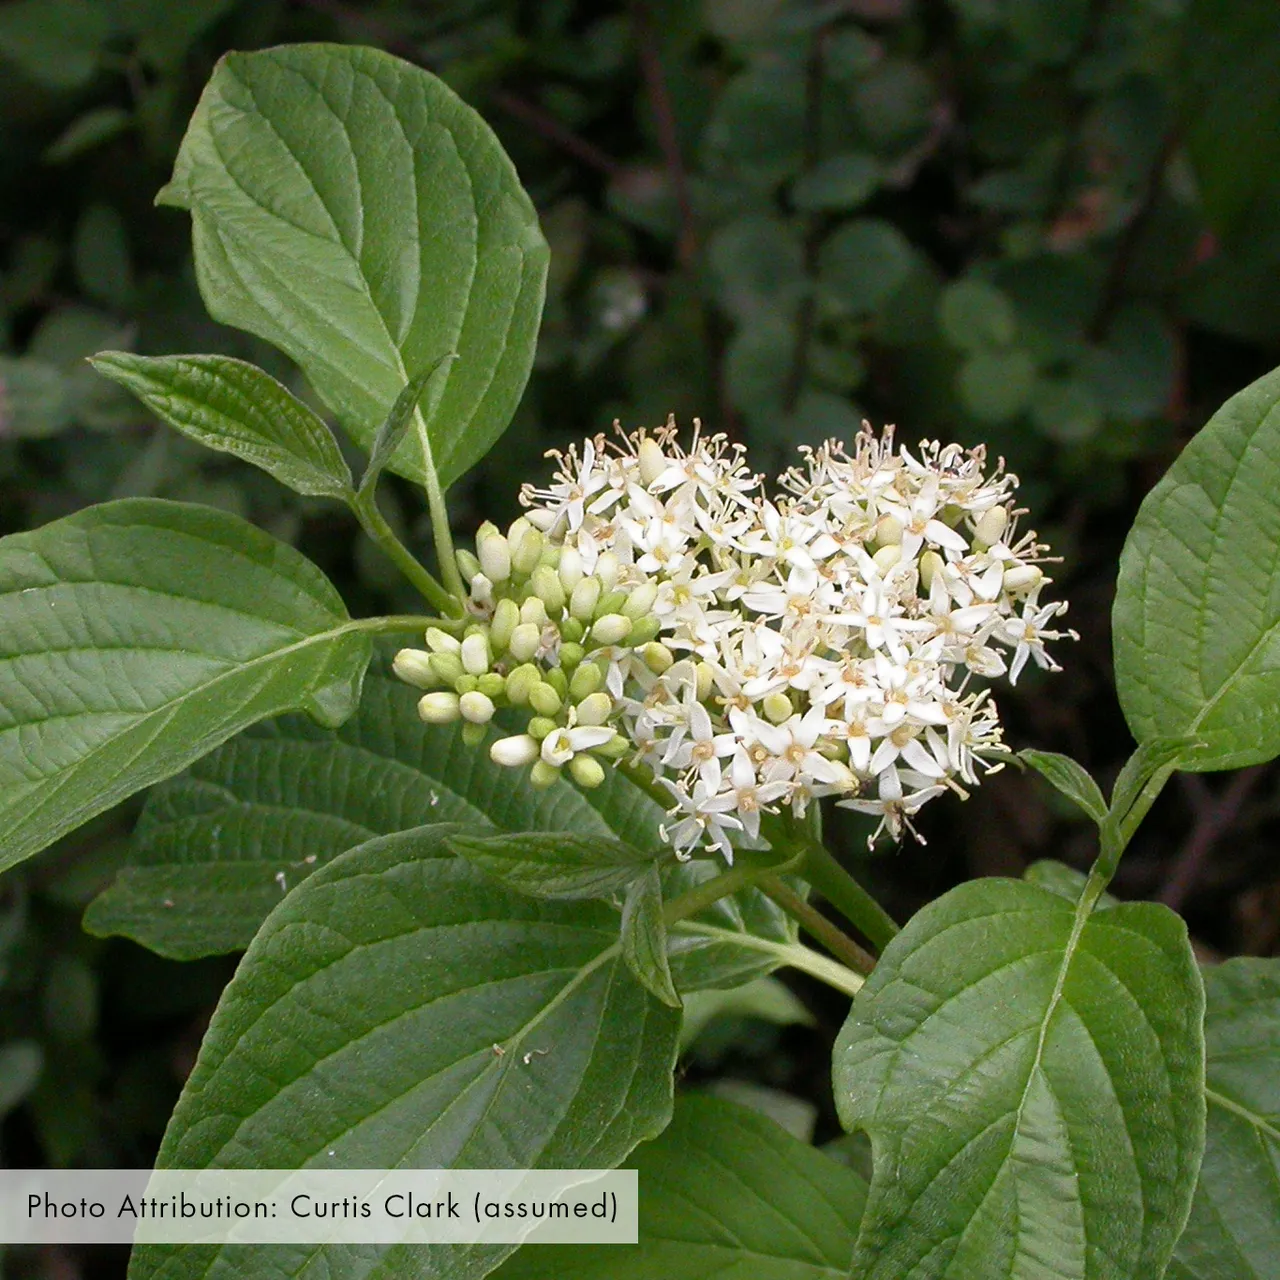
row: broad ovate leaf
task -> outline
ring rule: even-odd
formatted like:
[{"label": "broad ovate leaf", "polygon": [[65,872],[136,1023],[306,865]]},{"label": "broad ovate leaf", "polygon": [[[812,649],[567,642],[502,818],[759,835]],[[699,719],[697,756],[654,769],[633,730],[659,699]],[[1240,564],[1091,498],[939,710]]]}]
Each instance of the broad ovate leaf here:
[{"label": "broad ovate leaf", "polygon": [[37,530],[0,539],[0,866],[14,865],[91,817],[151,783],[175,774],[246,726],[286,710],[301,709],[333,727],[354,711],[371,649],[366,628],[350,619],[336,590],[317,568],[292,549],[233,515],[194,505],[139,498],[92,507]]},{"label": "broad ovate leaf", "polygon": [[663,893],[661,872],[656,863],[651,863],[647,870],[630,884],[622,907],[621,944],[623,957],[633,974],[642,985],[666,1004],[674,1008],[681,1008],[680,996],[673,983],[668,948],[667,930],[663,914]]},{"label": "broad ovate leaf", "polygon": [[[283,900],[254,940],[221,1000],[162,1144],[159,1168],[594,1168],[615,1166],[639,1142],[657,1135],[670,1120],[674,1061],[680,1017],[635,983],[621,960],[616,912],[599,902],[550,903],[513,892],[445,850],[448,827],[425,827],[370,841],[336,858]],[[326,1247],[320,1260],[315,1249],[179,1246],[135,1250],[130,1277],[244,1277],[313,1275],[471,1280],[488,1274],[514,1246]]]},{"label": "broad ovate leaf", "polygon": [[655,828],[660,812],[639,790],[613,771],[589,801],[566,781],[544,790],[511,786],[511,773],[488,760],[488,741],[476,748],[464,745],[459,726],[427,726],[418,718],[414,692],[401,682],[371,672],[357,713],[334,732],[295,715],[255,726],[151,794],[135,835],[130,863],[88,909],[84,923],[92,933],[125,935],[168,957],[185,959],[243,949],[283,895],[332,858],[372,838],[424,824],[453,823],[473,834],[542,831],[574,832],[579,840],[607,841]]},{"label": "broad ovate leaf", "polygon": [[[482,457],[506,428],[529,375],[543,301],[549,253],[533,208],[508,158],[484,121],[431,73],[375,49],[305,43],[226,56],[219,62],[194,114],[161,202],[191,210],[199,287],[213,317],[263,337],[293,358],[356,441],[368,448],[404,387],[446,355],[456,353],[422,407],[436,470],[446,485]],[[391,462],[393,469],[421,480],[429,469],[417,432],[409,432]]]},{"label": "broad ovate leaf", "polygon": [[1280,960],[1241,958],[1205,970],[1208,1125],[1204,1158],[1191,1214],[1168,1274],[1171,1280],[1265,1280],[1274,1274],[1280,1254]]},{"label": "broad ovate leaf", "polygon": [[1199,432],[1144,501],[1123,551],[1113,618],[1117,687],[1126,717],[1137,741],[1193,735],[1198,744],[1180,758],[1179,768],[1196,771],[1219,770],[1263,762],[1280,753],[1280,583],[1280,504],[1275,500],[1280,474],[1280,371],[1274,371],[1232,397]]},{"label": "broad ovate leaf", "polygon": [[626,887],[655,863],[659,855],[643,852],[622,841],[597,837],[584,837],[565,832],[519,832],[492,836],[470,832],[450,837],[450,849],[514,889],[538,897],[565,899],[607,897]]},{"label": "broad ovate leaf", "polygon": [[852,1266],[858,1280],[1145,1280],[1162,1275],[1189,1210],[1204,1139],[1202,988],[1183,923],[1156,904],[1124,904],[1091,914],[1057,893],[1020,881],[979,879],[953,890],[923,909],[890,944],[853,1005],[833,1058],[836,1101],[845,1128],[870,1133],[874,1155],[873,1180]]},{"label": "broad ovate leaf", "polygon": [[267,471],[285,485],[302,494],[344,499],[351,493],[353,477],[327,424],[276,380],[249,362],[216,355],[146,357],[124,352],[103,351],[90,361],[98,372],[130,390],[163,421],[211,449],[230,453]]},{"label": "broad ovate leaf", "polygon": [[641,1190],[639,1243],[634,1246],[529,1246],[521,1249],[496,1272],[495,1280],[732,1280],[845,1280],[867,1186],[857,1174],[793,1137],[772,1120],[736,1104],[707,1096],[691,1095],[678,1099],[672,1124],[657,1139],[638,1148],[628,1166],[638,1170]]}]

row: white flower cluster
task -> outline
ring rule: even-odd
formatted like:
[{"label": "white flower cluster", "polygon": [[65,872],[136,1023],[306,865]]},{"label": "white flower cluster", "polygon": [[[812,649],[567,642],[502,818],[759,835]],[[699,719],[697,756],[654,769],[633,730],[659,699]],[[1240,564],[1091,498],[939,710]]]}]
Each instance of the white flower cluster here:
[{"label": "white flower cluster", "polygon": [[746,468],[741,447],[697,432],[686,452],[672,423],[655,432],[638,431],[611,447],[601,436],[561,456],[552,484],[522,493],[527,513],[505,533],[482,527],[475,557],[460,553],[470,584],[468,635],[428,632],[429,651],[404,650],[396,660],[401,676],[430,691],[419,704],[425,720],[485,722],[504,704],[530,708],[527,732],[493,743],[491,758],[509,766],[531,765],[534,784],[550,784],[565,767],[585,787],[604,780],[602,760],[632,756],[673,798],[665,837],[682,856],[709,845],[731,859],[733,834],[758,835],[761,811],[787,805],[799,816],[814,797],[836,795],[839,804],[880,816],[879,828],[898,838],[924,803],[948,789],[963,795],[1003,749],[996,706],[971,677],[1016,679],[1028,660],[1057,671],[1044,642],[1075,634],[1050,628],[1066,604],[1042,603],[1044,547],[1018,528],[1014,478],[999,465],[988,475],[984,450],[925,442],[913,453],[865,426],[850,451],[830,441],[781,478],[774,498]]}]

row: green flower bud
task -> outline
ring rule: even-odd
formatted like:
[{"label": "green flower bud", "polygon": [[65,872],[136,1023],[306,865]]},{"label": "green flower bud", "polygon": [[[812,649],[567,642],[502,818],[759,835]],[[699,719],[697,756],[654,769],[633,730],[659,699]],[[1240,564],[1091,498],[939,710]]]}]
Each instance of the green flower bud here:
[{"label": "green flower bud", "polygon": [[590,621],[594,615],[595,609],[602,593],[602,583],[595,575],[581,579],[573,589],[570,596],[569,609],[571,616],[585,623]]},{"label": "green flower bud", "polygon": [[464,581],[469,584],[474,577],[483,573],[483,569],[477,557],[464,549],[458,549],[455,554],[456,559],[459,569]]},{"label": "green flower bud", "polygon": [[458,652],[438,652],[431,655],[429,659],[430,666],[440,682],[452,685],[456,679],[464,673],[463,664]]},{"label": "green flower bud", "polygon": [[999,541],[1007,528],[1009,517],[1007,508],[1003,506],[995,506],[984,512],[975,525],[973,544],[975,550],[984,550]]},{"label": "green flower bud", "polygon": [[472,748],[480,746],[487,736],[485,725],[468,721],[464,721],[462,725],[461,737],[465,746]]},{"label": "green flower bud", "polygon": [[561,549],[560,561],[558,567],[558,575],[566,592],[571,592],[584,575],[584,570],[581,556],[575,547],[566,546]]},{"label": "green flower bud", "polygon": [[873,561],[881,572],[885,573],[899,563],[902,557],[901,543],[884,545],[873,557]]},{"label": "green flower bud", "polygon": [[671,650],[661,643],[652,642],[645,644],[642,653],[642,658],[649,670],[656,675],[662,675],[674,665],[675,657]]},{"label": "green flower bud", "polygon": [[577,704],[577,724],[585,726],[601,726],[607,722],[614,709],[613,699],[606,692],[594,692]]},{"label": "green flower bud", "polygon": [[538,758],[539,748],[538,741],[529,734],[523,734],[500,739],[491,745],[489,755],[494,763],[507,767],[521,767],[531,764]]},{"label": "green flower bud", "polygon": [[542,600],[549,614],[557,614],[563,609],[566,599],[565,591],[556,570],[546,565],[540,565],[534,571],[531,581],[536,596]]},{"label": "green flower bud", "polygon": [[630,635],[633,625],[632,620],[620,613],[611,613],[603,616],[594,623],[591,629],[591,639],[599,645],[608,646],[620,643]]},{"label": "green flower bud", "polygon": [[521,662],[526,662],[534,657],[541,645],[541,628],[537,623],[520,623],[513,631],[508,646],[511,656]]},{"label": "green flower bud", "polygon": [[542,679],[541,672],[534,664],[526,662],[507,675],[505,692],[508,700],[514,706],[526,705],[533,688],[540,684]]},{"label": "green flower bud", "polygon": [[574,672],[569,684],[568,692],[575,701],[581,701],[601,688],[604,683],[604,674],[599,665],[593,662],[580,664]]},{"label": "green flower bud", "polygon": [[891,545],[901,545],[904,530],[901,521],[892,515],[887,514],[880,517],[875,527],[874,537],[876,542],[881,548]]},{"label": "green flower bud", "polygon": [[696,681],[696,691],[697,700],[705,703],[711,695],[714,685],[714,673],[711,667],[705,662],[698,662],[695,669]]},{"label": "green flower bud", "polygon": [[439,725],[451,723],[460,718],[459,697],[453,693],[440,691],[426,694],[419,700],[418,711],[421,719],[426,723]]},{"label": "green flower bud", "polygon": [[568,768],[573,780],[585,789],[593,789],[602,784],[605,778],[605,770],[598,760],[584,754],[577,754],[569,761]]},{"label": "green flower bud", "polygon": [[393,662],[393,671],[398,678],[413,686],[426,690],[435,687],[440,682],[431,666],[431,654],[423,650],[411,649],[402,649],[395,656]]},{"label": "green flower bud", "polygon": [[562,699],[566,697],[568,690],[568,677],[562,668],[556,667],[548,669],[545,673],[544,679]]},{"label": "green flower bud", "polygon": [[613,589],[617,583],[621,566],[619,559],[616,554],[607,550],[598,557],[595,569],[595,576],[600,579],[603,590],[608,591]]},{"label": "green flower bud", "polygon": [[494,583],[504,582],[511,576],[511,554],[508,542],[495,525],[487,521],[480,526],[476,536],[476,546],[478,559],[483,573]]},{"label": "green flower bud", "polygon": [[627,739],[620,734],[616,734],[613,738],[603,744],[592,749],[592,753],[610,759],[619,759],[626,755],[632,748]]},{"label": "green flower bud", "polygon": [[505,694],[506,679],[498,673],[490,671],[481,675],[477,679],[477,688],[479,692],[492,699],[497,699]]},{"label": "green flower bud", "polygon": [[628,598],[627,594],[624,590],[616,589],[603,593],[596,606],[594,616],[598,618],[606,615],[621,612]]},{"label": "green flower bud", "polygon": [[520,608],[521,623],[532,623],[540,628],[548,622],[548,616],[545,604],[539,596],[531,594],[524,601]]},{"label": "green flower bud", "polygon": [[532,765],[529,777],[533,786],[540,789],[545,789],[554,785],[560,778],[561,774],[559,769],[540,759]]},{"label": "green flower bud", "polygon": [[667,470],[669,463],[656,439],[646,436],[640,443],[638,454],[641,477],[646,487],[650,486]]},{"label": "green flower bud", "polygon": [[476,633],[465,636],[461,646],[461,658],[464,669],[470,674],[478,676],[489,670],[491,658],[487,636],[482,633]]},{"label": "green flower bud", "polygon": [[944,561],[936,551],[928,550],[920,557],[919,568],[920,585],[925,594],[930,591],[936,574],[944,568]]},{"label": "green flower bud", "polygon": [[555,717],[562,707],[562,698],[549,683],[540,683],[529,691],[528,701],[531,706],[540,716]]},{"label": "green flower bud", "polygon": [[567,617],[558,624],[563,641],[580,642],[586,634],[586,628],[583,622],[573,617]]},{"label": "green flower bud", "polygon": [[464,719],[479,725],[485,724],[492,719],[496,709],[492,700],[478,689],[461,695],[459,702],[459,709]]},{"label": "green flower bud", "polygon": [[541,741],[561,727],[550,717],[534,716],[528,723],[528,732],[536,741]]},{"label": "green flower bud", "polygon": [[559,659],[561,668],[567,671],[572,671],[582,662],[585,652],[582,645],[571,639],[566,639],[561,645],[559,651]]},{"label": "green flower bud", "polygon": [[1033,564],[1018,564],[1006,570],[1003,575],[1003,585],[1006,591],[1013,592],[1029,591],[1039,585],[1044,579],[1043,571],[1037,566]]},{"label": "green flower bud", "polygon": [[505,598],[498,601],[490,627],[490,640],[495,654],[501,654],[507,650],[512,634],[520,621],[519,608],[513,600]]},{"label": "green flower bud", "polygon": [[453,683],[455,691],[460,695],[475,691],[478,687],[478,677],[464,671]]},{"label": "green flower bud", "polygon": [[513,570],[522,574],[530,574],[538,566],[541,554],[544,548],[544,536],[539,530],[526,523],[526,528],[518,541],[511,539],[511,562]]},{"label": "green flower bud", "polygon": [[425,638],[428,649],[435,653],[448,652],[457,654],[460,650],[460,641],[440,628],[432,627],[426,631]]},{"label": "green flower bud", "polygon": [[634,647],[646,644],[657,636],[661,629],[661,621],[655,614],[648,614],[635,622],[627,639],[628,644]]},{"label": "green flower bud", "polygon": [[766,717],[772,724],[780,724],[791,716],[793,709],[791,701],[784,693],[775,692],[766,696],[763,702],[763,709]]},{"label": "green flower bud", "polygon": [[624,603],[621,607],[621,612],[636,621],[651,610],[657,598],[658,592],[658,584],[652,580],[640,585],[627,596]]}]

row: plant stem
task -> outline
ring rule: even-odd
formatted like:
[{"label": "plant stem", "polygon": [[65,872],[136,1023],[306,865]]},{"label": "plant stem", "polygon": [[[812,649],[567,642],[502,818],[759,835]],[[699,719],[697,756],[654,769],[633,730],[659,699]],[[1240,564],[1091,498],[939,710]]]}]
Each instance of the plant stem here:
[{"label": "plant stem", "polygon": [[458,614],[460,609],[459,603],[413,555],[398,538],[378,508],[372,494],[366,499],[353,496],[348,502],[362,527],[407,579],[431,604],[445,613]]},{"label": "plant stem", "polygon": [[696,914],[723,898],[751,886],[763,876],[768,874],[767,869],[753,868],[740,864],[698,885],[683,894],[669,901],[664,908],[664,921],[669,926]]},{"label": "plant stem", "polygon": [[875,966],[875,959],[809,903],[797,894],[776,875],[765,873],[755,882],[757,887],[846,965],[858,973],[869,974]]},{"label": "plant stem", "polygon": [[454,550],[445,497],[435,468],[426,421],[419,409],[415,409],[414,417],[426,475],[424,482],[440,573],[446,588],[456,602],[457,610],[461,610],[463,601],[467,598],[468,592],[462,581]]},{"label": "plant stem", "polygon": [[856,995],[866,981],[864,976],[827,956],[800,943],[793,943],[779,949],[777,953],[785,965],[804,973],[851,997]]},{"label": "plant stem", "polygon": [[858,881],[846,871],[824,845],[801,833],[797,833],[802,843],[804,855],[798,873],[808,881],[869,940],[877,950],[882,950],[899,931],[896,923]]},{"label": "plant stem", "polygon": [[423,632],[430,627],[448,627],[454,625],[455,620],[427,616],[411,615],[390,615],[365,618],[356,620],[349,625],[346,630],[367,632],[375,634],[393,634],[409,632]]}]

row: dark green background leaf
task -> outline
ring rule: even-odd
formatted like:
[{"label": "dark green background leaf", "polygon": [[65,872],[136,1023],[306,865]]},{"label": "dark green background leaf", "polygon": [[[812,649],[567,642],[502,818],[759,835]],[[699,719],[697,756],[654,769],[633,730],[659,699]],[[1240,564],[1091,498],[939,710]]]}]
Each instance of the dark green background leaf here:
[{"label": "dark green background leaf", "polygon": [[637,1168],[640,1178],[640,1243],[635,1246],[532,1246],[522,1249],[496,1272],[495,1280],[713,1280],[845,1280],[867,1188],[861,1177],[792,1137],[771,1120],[735,1104],[693,1094],[678,1100],[671,1125],[655,1140],[639,1148],[627,1166]]}]

